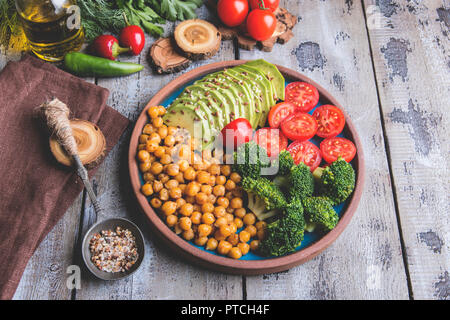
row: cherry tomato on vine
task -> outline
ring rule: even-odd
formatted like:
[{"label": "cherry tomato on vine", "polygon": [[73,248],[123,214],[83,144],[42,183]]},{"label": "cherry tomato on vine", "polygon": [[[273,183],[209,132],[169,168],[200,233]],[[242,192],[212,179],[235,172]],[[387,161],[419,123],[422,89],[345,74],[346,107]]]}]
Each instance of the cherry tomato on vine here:
[{"label": "cherry tomato on vine", "polygon": [[281,129],[285,136],[292,140],[300,140],[302,141],[311,139],[315,135],[317,131],[318,125],[314,118],[310,115],[306,113],[299,112],[292,115],[281,123]]},{"label": "cherry tomato on vine", "polygon": [[240,26],[245,20],[247,16],[249,9],[248,0],[219,0],[217,7],[217,12],[221,21],[226,25],[230,27]]},{"label": "cherry tomato on vine", "polygon": [[281,102],[271,108],[270,113],[269,111],[268,119],[270,127],[274,128],[278,128],[282,122],[284,120],[291,115],[298,111],[296,106],[294,104],[287,102]]},{"label": "cherry tomato on vine", "polygon": [[315,107],[319,100],[319,93],[317,89],[312,85],[308,83],[302,82],[293,82],[288,85],[285,90],[286,101],[294,104],[303,112],[308,112]]},{"label": "cherry tomato on vine", "polygon": [[[273,13],[279,6],[279,4],[280,0],[264,0],[264,6],[265,8],[271,10]],[[262,0],[249,0],[249,2],[251,9],[263,9],[263,5]]]},{"label": "cherry tomato on vine", "polygon": [[352,161],[356,154],[356,148],[354,144],[349,140],[344,138],[336,137],[334,138],[329,138],[322,141],[320,145],[320,149],[322,153],[324,160],[329,163],[336,161],[338,157],[342,157],[345,161],[349,162]]},{"label": "cherry tomato on vine", "polygon": [[287,149],[291,154],[294,160],[294,163],[298,165],[301,162],[305,163],[310,168],[311,172],[315,170],[320,164],[322,159],[320,150],[317,146],[312,143],[308,141],[294,141]]},{"label": "cherry tomato on vine", "polygon": [[345,125],[345,117],[342,111],[338,108],[332,105],[323,105],[315,109],[312,116],[316,119],[318,124],[318,128],[317,135],[323,138],[330,138],[339,135],[342,131]]},{"label": "cherry tomato on vine", "polygon": [[276,28],[277,20],[274,14],[269,10],[255,9],[250,12],[247,18],[247,30],[251,37],[258,41],[263,41],[269,39],[273,34]]},{"label": "cherry tomato on vine", "polygon": [[279,152],[286,149],[288,144],[288,140],[280,130],[275,128],[271,128],[265,127],[267,128],[262,128],[257,131],[253,139],[258,145],[266,150],[269,158],[276,156],[280,153]]},{"label": "cherry tomato on vine", "polygon": [[[236,149],[240,144],[248,142],[252,139],[253,134],[253,130],[251,124],[247,119],[243,118],[238,118],[225,126],[221,131],[223,139],[223,144],[225,148]],[[232,143],[234,145],[228,145],[228,143]]]}]

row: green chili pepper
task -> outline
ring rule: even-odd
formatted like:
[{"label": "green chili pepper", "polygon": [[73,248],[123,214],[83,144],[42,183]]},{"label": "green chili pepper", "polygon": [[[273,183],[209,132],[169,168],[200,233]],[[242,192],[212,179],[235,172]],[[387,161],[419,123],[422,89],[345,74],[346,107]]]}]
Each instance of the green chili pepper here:
[{"label": "green chili pepper", "polygon": [[64,64],[66,70],[73,74],[86,77],[86,76],[109,77],[122,76],[129,75],[142,70],[145,67],[139,64],[124,62],[120,62],[76,52],[72,52],[65,55]]}]

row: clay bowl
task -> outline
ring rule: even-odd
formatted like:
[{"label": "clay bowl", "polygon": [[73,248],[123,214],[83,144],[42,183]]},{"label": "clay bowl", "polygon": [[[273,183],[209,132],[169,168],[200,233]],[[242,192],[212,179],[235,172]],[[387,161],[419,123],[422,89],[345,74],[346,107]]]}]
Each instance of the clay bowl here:
[{"label": "clay bowl", "polygon": [[201,249],[186,241],[170,230],[151,207],[146,197],[140,192],[141,182],[136,158],[139,136],[148,120],[146,113],[149,106],[160,105],[168,98],[181,90],[187,84],[207,74],[220,70],[238,65],[247,62],[243,60],[234,60],[215,63],[203,66],[182,75],[168,84],[152,98],[142,112],[137,121],[131,138],[129,152],[129,170],[132,187],[138,202],[143,211],[148,218],[153,232],[159,236],[167,246],[174,250],[177,254],[189,261],[206,268],[226,273],[246,275],[253,275],[278,272],[283,271],[305,262],[315,257],[334,242],[349,223],[356,210],[363,191],[364,177],[364,164],[363,149],[355,128],[345,110],[333,96],[322,87],[307,77],[293,70],[281,66],[277,66],[287,81],[303,81],[313,84],[320,91],[320,104],[332,104],[344,110],[346,124],[343,133],[346,137],[353,141],[357,149],[357,154],[352,163],[356,171],[356,188],[350,199],[347,200],[340,214],[340,221],[334,229],[305,248],[288,255],[282,257],[257,260],[238,260],[216,255]]}]

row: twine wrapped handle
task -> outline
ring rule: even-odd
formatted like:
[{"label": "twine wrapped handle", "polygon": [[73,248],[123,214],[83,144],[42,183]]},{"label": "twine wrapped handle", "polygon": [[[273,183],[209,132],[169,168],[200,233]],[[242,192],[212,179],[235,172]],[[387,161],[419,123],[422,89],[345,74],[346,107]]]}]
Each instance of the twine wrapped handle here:
[{"label": "twine wrapped handle", "polygon": [[78,175],[81,178],[90,198],[97,216],[103,215],[103,210],[102,210],[94,192],[91,183],[90,184],[88,173],[81,160],[78,153],[77,143],[73,135],[72,128],[69,121],[70,109],[62,102],[59,99],[55,98],[49,102],[43,103],[37,110],[38,114],[42,117],[50,131],[57,139],[60,144],[68,154],[73,158],[75,167]]}]

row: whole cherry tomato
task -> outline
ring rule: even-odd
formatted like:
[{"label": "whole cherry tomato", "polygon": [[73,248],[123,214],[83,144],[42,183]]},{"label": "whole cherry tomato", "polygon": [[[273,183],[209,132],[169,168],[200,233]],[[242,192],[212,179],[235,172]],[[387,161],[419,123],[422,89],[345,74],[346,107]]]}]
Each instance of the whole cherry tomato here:
[{"label": "whole cherry tomato", "polygon": [[250,123],[247,119],[243,118],[239,118],[226,125],[221,131],[223,139],[223,144],[226,149],[235,150],[238,146],[251,140],[253,135],[253,131],[252,127]]},{"label": "whole cherry tomato", "polygon": [[276,28],[277,20],[274,14],[270,10],[256,9],[251,11],[247,18],[247,30],[251,37],[258,41],[263,41],[269,39],[273,34]]},{"label": "whole cherry tomato", "polygon": [[219,0],[217,6],[217,10],[219,17],[224,24],[230,27],[240,26],[245,20],[247,16],[249,9],[248,0]]},{"label": "whole cherry tomato", "polygon": [[111,35],[100,35],[94,40],[91,46],[93,53],[98,56],[112,60],[114,60],[120,53],[129,51],[129,48],[123,48],[119,46],[117,38]]},{"label": "whole cherry tomato", "polygon": [[251,9],[263,9],[265,8],[271,10],[273,13],[279,6],[279,4],[280,0],[249,0],[249,2]]},{"label": "whole cherry tomato", "polygon": [[145,36],[143,30],[139,26],[135,25],[131,25],[126,27],[121,30],[120,39],[120,44],[124,47],[129,48],[134,55],[139,55],[143,49],[145,44]]}]

